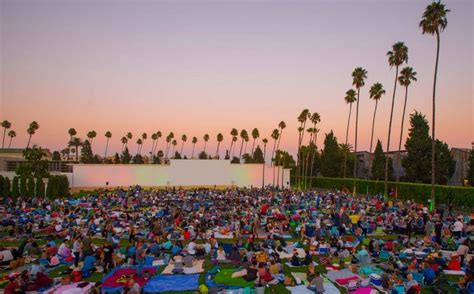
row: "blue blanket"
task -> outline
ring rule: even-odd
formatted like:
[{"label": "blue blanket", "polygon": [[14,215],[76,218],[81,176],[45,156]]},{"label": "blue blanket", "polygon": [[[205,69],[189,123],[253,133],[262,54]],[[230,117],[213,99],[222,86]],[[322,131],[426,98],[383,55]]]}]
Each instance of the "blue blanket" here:
[{"label": "blue blanket", "polygon": [[143,289],[144,293],[156,293],[168,291],[189,291],[198,289],[199,285],[199,274],[193,274],[191,275],[159,275],[152,277]]}]

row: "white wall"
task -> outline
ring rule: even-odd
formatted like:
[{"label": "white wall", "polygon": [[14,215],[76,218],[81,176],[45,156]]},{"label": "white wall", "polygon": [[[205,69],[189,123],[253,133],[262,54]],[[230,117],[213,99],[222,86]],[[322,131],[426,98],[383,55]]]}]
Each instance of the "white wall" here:
[{"label": "white wall", "polygon": [[[70,180],[71,187],[77,188],[98,187],[105,187],[107,182],[109,187],[139,185],[148,187],[155,186],[201,186],[224,185],[249,186],[260,187],[262,184],[263,168],[263,164],[232,164],[226,160],[171,160],[170,165],[166,165],[144,164],[140,165],[128,164],[78,164],[73,166],[72,178]],[[273,176],[273,167],[269,166],[265,166],[265,185],[272,184],[274,178],[277,185],[278,169],[275,167],[275,176]],[[283,181],[286,187],[289,180],[290,170],[285,170]],[[281,168],[278,182],[281,186]]]}]

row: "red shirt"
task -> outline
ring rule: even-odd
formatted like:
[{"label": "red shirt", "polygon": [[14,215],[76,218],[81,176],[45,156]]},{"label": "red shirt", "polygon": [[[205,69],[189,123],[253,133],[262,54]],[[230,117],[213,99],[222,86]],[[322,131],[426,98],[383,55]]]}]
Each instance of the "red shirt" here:
[{"label": "red shirt", "polygon": [[189,231],[185,231],[183,234],[183,238],[186,240],[189,240],[191,236],[190,232]]},{"label": "red shirt", "polygon": [[19,293],[21,291],[20,286],[18,283],[19,282],[13,281],[15,282],[9,282],[5,288],[4,291],[5,294],[12,294]]}]

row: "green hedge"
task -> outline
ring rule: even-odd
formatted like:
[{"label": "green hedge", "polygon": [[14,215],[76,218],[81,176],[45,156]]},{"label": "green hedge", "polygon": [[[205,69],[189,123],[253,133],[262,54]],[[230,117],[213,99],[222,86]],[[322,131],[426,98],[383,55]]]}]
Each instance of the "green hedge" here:
[{"label": "green hedge", "polygon": [[[436,205],[452,203],[455,207],[474,207],[474,187],[469,187],[453,186],[435,185]],[[430,198],[431,192],[431,185],[425,184],[399,182],[399,198],[403,200],[409,200],[413,199],[418,202],[427,203]],[[312,177],[312,187],[330,189],[336,188],[341,189],[346,188],[352,191],[354,182],[352,178],[338,178]],[[356,186],[358,193],[364,194],[367,192],[372,195],[384,193],[384,181],[374,181],[370,180],[356,179]],[[394,182],[389,182],[388,187],[389,191],[393,188],[395,191],[396,183]],[[309,176],[307,179],[307,186],[309,186]]]}]

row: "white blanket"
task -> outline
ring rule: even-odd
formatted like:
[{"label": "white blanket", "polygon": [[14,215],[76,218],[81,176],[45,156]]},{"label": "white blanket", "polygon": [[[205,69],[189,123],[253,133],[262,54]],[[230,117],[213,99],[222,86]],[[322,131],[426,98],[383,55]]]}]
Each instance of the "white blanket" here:
[{"label": "white blanket", "polygon": [[[288,253],[284,251],[278,253],[281,259],[288,259],[292,257],[294,253],[293,252],[289,253]],[[303,248],[298,248],[297,247],[296,252],[298,252],[298,257],[301,258],[305,258],[306,254]]]},{"label": "white blanket", "polygon": [[[204,261],[202,260],[198,260],[193,263],[193,267],[191,268],[184,267],[183,269],[183,273],[186,274],[193,274],[205,272],[204,271],[203,265]],[[163,270],[162,274],[173,274],[174,264],[175,263],[171,263]]]}]

